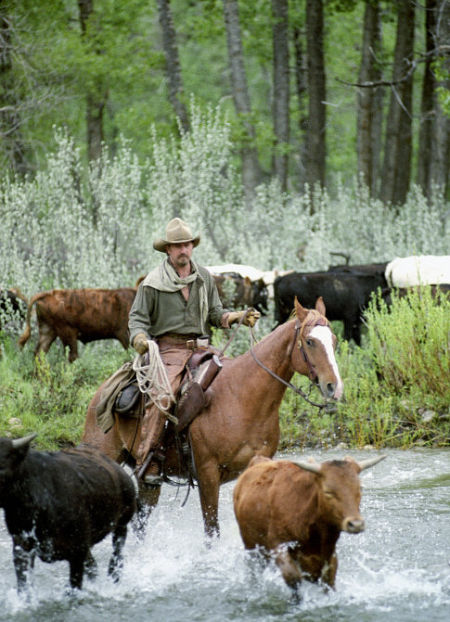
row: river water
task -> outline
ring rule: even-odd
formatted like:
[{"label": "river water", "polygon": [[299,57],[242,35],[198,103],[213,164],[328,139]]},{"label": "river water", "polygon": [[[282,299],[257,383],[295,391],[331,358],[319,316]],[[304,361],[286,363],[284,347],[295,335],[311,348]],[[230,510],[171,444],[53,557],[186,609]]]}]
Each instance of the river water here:
[{"label": "river water", "polygon": [[[122,580],[117,586],[106,575],[112,540],[107,538],[93,549],[99,568],[99,576],[93,581],[85,580],[83,591],[73,597],[67,596],[68,565],[65,561],[49,564],[36,560],[31,596],[27,601],[17,595],[11,553],[11,544],[2,517],[0,521],[0,621],[17,622],[133,621],[208,622],[240,621],[277,622],[281,621],[322,622],[420,621],[433,622],[450,620],[450,450],[424,450],[407,451],[387,450],[388,458],[362,474],[363,493],[361,510],[366,522],[366,532],[356,535],[342,534],[337,545],[339,563],[335,592],[325,592],[320,586],[306,583],[301,588],[302,600],[295,603],[275,566],[261,568],[243,548],[232,508],[233,482],[222,487],[220,508],[221,538],[208,547],[205,543],[197,491],[192,491],[184,507],[185,491],[165,485],[160,502],[153,514],[144,540],[140,541],[130,529],[125,549],[125,565]],[[344,456],[342,452],[332,450],[278,455],[290,459],[313,456],[320,461]],[[348,451],[356,460],[371,457],[374,452]]]}]

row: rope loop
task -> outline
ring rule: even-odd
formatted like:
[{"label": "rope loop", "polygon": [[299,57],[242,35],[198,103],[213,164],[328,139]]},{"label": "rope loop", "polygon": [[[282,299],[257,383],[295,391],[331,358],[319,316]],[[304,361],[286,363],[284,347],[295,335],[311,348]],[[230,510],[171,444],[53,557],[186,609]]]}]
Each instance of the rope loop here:
[{"label": "rope loop", "polygon": [[154,340],[148,340],[148,363],[146,363],[147,354],[141,355],[137,355],[133,362],[133,366],[140,391],[145,394],[148,398],[167,418],[177,424],[179,419],[169,412],[172,405],[176,402],[167,374],[165,367],[160,355],[158,346]]}]

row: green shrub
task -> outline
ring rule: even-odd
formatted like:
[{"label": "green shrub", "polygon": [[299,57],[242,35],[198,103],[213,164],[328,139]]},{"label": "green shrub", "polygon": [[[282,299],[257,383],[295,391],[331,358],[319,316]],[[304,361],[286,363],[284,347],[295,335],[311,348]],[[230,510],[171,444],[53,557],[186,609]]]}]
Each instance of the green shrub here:
[{"label": "green shrub", "polygon": [[78,444],[81,439],[88,404],[100,384],[115,371],[129,358],[129,354],[111,344],[104,344],[101,350],[96,343],[82,349],[82,356],[70,365],[63,350],[54,346],[47,355],[42,354],[35,360],[31,348],[19,352],[15,343],[7,339],[4,343],[3,355],[0,361],[0,436],[18,437],[37,432],[36,445],[41,448],[54,449],[58,447]]},{"label": "green shrub", "polygon": [[[282,404],[280,413],[281,431],[281,444],[282,448],[315,446],[328,447],[341,443],[354,447],[375,446],[410,447],[414,445],[450,446],[450,299],[444,296],[432,297],[430,287],[412,291],[404,298],[394,297],[392,306],[388,307],[379,299],[373,302],[366,314],[366,328],[361,348],[340,340],[337,352],[337,359],[344,385],[344,399],[336,404],[334,412],[313,407],[288,389]],[[308,382],[305,378],[297,378],[293,381],[306,391]],[[313,399],[320,401],[320,394],[315,390]]]}]

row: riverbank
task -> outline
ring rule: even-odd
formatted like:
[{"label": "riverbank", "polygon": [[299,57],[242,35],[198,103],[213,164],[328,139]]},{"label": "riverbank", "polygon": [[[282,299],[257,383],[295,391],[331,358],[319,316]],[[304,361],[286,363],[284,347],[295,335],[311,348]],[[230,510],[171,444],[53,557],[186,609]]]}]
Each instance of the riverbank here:
[{"label": "riverbank", "polygon": [[[344,400],[320,409],[307,403],[303,398],[287,389],[280,411],[280,449],[330,448],[338,446],[352,448],[371,446],[377,448],[448,447],[450,442],[450,302],[448,298],[433,300],[428,290],[395,302],[391,309],[376,304],[367,311],[367,328],[361,349],[340,339],[337,353],[338,363],[345,388]],[[31,345],[19,351],[16,339],[2,334],[3,355],[0,359],[0,436],[18,437],[37,431],[36,446],[43,450],[78,444],[81,438],[88,403],[101,383],[134,355],[132,350],[125,351],[115,342],[99,342],[82,346],[80,359],[69,365],[60,345],[54,345],[47,355],[35,361]],[[306,380],[295,375],[293,381],[315,401],[321,401],[320,393]],[[249,347],[244,339],[241,348]]]}]

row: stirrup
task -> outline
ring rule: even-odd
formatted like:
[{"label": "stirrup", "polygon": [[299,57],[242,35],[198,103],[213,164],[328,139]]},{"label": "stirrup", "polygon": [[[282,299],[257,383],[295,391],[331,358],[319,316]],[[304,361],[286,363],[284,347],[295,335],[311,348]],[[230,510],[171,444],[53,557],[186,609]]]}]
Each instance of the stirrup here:
[{"label": "stirrup", "polygon": [[149,475],[144,475],[144,476],[141,481],[143,482],[146,487],[160,487],[164,482],[164,477],[161,475],[151,474],[147,474]]}]

